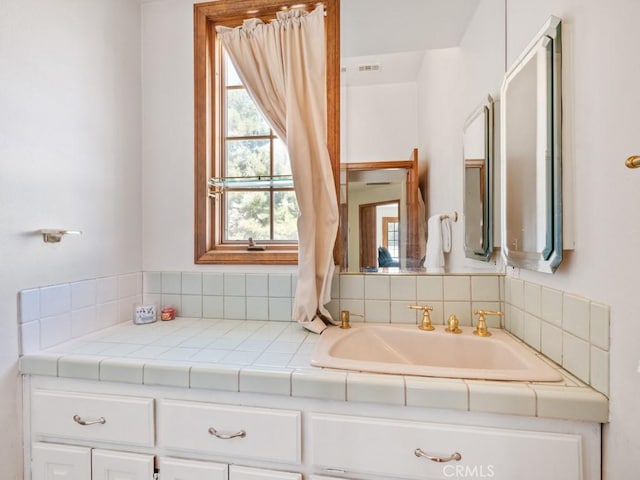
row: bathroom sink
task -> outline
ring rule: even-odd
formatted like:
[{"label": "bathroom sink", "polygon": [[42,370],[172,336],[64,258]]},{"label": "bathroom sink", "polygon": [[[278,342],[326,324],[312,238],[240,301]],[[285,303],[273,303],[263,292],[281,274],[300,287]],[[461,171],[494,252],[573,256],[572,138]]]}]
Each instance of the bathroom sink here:
[{"label": "bathroom sink", "polygon": [[472,334],[473,327],[461,327],[462,334],[445,333],[444,326],[437,326],[435,331],[421,331],[414,325],[376,325],[359,323],[346,330],[335,327],[329,328],[322,333],[313,352],[311,364],[315,366],[360,371],[393,374],[472,379],[529,381],[558,381],[562,379],[558,371],[538,357],[532,350],[500,329],[491,329],[492,337],[479,337]]}]

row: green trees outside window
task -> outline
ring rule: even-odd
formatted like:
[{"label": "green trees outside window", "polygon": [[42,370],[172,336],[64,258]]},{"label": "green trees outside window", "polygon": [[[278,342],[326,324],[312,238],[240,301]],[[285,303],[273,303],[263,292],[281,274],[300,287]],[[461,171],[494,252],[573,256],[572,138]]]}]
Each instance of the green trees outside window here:
[{"label": "green trees outside window", "polygon": [[[223,53],[224,57],[224,82],[222,86],[224,105],[224,116],[222,120],[224,136],[224,143],[221,153],[220,172],[222,177],[246,177],[291,175],[290,162],[284,144],[273,132],[244,87],[227,55]],[[223,241],[228,243],[239,242],[245,243],[249,237],[262,242],[297,243],[297,228],[298,206],[293,188],[271,188],[257,189],[227,188],[223,197]]]}]

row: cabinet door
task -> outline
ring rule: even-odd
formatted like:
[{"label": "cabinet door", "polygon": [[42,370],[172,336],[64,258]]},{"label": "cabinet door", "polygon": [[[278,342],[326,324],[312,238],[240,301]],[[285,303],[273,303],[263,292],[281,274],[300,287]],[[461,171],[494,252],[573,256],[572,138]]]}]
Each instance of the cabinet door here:
[{"label": "cabinet door", "polygon": [[35,443],[32,447],[32,480],[87,480],[91,474],[91,448],[69,446],[43,443]]},{"label": "cabinet door", "polygon": [[309,480],[349,480],[345,478],[347,477],[331,477],[327,476],[311,475],[309,478]]},{"label": "cabinet door", "polygon": [[148,480],[153,478],[154,470],[154,455],[136,454],[121,452],[95,449],[92,453],[92,480]]},{"label": "cabinet door", "polygon": [[170,458],[163,457],[159,459],[159,466],[160,478],[163,480],[228,480],[228,466],[225,464]]},{"label": "cabinet door", "polygon": [[244,467],[233,465],[230,468],[229,480],[302,480],[302,475],[298,473],[286,472],[282,472],[270,470],[254,468]]}]

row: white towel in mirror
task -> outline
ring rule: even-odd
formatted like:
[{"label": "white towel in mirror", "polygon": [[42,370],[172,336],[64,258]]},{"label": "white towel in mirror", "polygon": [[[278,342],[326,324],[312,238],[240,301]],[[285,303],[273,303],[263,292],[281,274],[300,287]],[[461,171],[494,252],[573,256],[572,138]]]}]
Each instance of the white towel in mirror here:
[{"label": "white towel in mirror", "polygon": [[428,234],[426,249],[425,267],[428,273],[445,273],[445,262],[444,253],[450,252],[451,248],[451,224],[448,216],[437,214],[430,217],[427,224]]}]

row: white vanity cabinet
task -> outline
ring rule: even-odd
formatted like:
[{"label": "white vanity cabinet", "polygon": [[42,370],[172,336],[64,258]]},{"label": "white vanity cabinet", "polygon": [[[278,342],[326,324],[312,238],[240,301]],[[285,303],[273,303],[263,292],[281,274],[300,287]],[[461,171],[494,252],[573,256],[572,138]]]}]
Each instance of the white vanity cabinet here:
[{"label": "white vanity cabinet", "polygon": [[32,446],[31,480],[149,480],[153,478],[154,470],[154,455],[104,450],[73,446],[42,443],[37,443]]},{"label": "white vanity cabinet", "polygon": [[[174,457],[162,454],[167,451],[185,456],[204,455],[236,460],[265,461],[299,466],[301,462],[301,411],[178,400],[132,395],[115,395],[102,393],[33,388],[30,393],[31,449],[31,480],[151,480],[158,477],[164,480],[302,480],[301,473]],[[152,449],[153,454],[119,451],[126,448]]]},{"label": "white vanity cabinet", "polygon": [[596,423],[444,410],[349,402],[329,402],[316,399],[197,389],[190,389],[34,376],[25,378],[25,480],[153,480],[156,475],[159,480],[381,480],[442,480],[452,478],[490,478],[496,480],[600,480],[600,424]]}]

